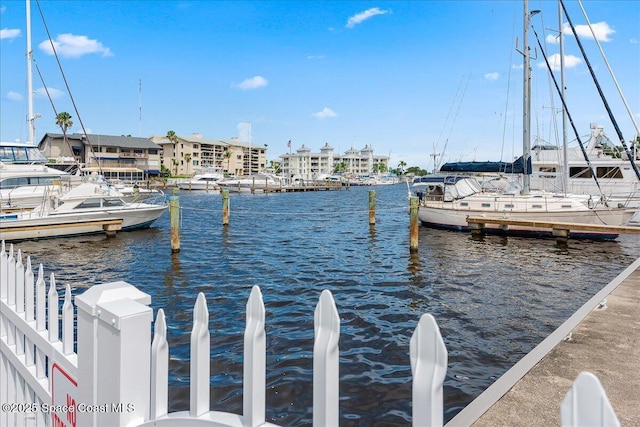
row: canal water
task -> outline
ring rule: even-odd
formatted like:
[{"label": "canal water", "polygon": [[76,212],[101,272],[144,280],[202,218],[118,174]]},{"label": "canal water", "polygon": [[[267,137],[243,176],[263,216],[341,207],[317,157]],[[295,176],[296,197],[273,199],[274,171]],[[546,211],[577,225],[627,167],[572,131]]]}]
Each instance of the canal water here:
[{"label": "canal water", "polygon": [[[210,314],[211,350],[211,409],[242,413],[242,356],[246,301],[254,284],[261,287],[266,310],[267,356],[267,421],[288,426],[310,425],[312,420],[312,379],[313,313],[322,289],[333,293],[341,320],[340,353],[340,417],[342,426],[376,426],[409,425],[411,420],[411,374],[408,343],[422,313],[432,313],[439,325],[448,351],[449,365],[444,389],[445,419],[449,420],[640,255],[640,242],[637,236],[622,236],[614,242],[570,241],[567,247],[558,247],[555,241],[491,236],[475,239],[470,234],[419,228],[419,251],[409,253],[408,187],[401,185],[353,188],[338,191],[272,194],[230,194],[230,225],[222,227],[221,196],[199,192],[181,192],[181,252],[171,255],[168,212],[148,230],[119,233],[114,239],[94,236],[17,243],[16,247],[36,263],[43,263],[46,273],[55,272],[57,286],[71,285],[74,296],[94,285],[119,280],[127,281],[152,296],[152,308],[166,310],[170,351],[170,411],[189,409],[189,347],[193,308],[198,292],[205,293]],[[373,227],[368,224],[368,191],[376,190],[377,220]]]}]

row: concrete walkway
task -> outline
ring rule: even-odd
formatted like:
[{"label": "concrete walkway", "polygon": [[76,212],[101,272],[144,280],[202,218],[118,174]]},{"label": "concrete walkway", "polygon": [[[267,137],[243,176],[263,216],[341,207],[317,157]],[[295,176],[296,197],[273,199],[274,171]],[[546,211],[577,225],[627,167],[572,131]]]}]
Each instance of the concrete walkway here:
[{"label": "concrete walkway", "polygon": [[638,259],[585,305],[573,316],[448,423],[446,427],[457,426],[491,427],[502,426],[560,426],[560,405],[578,374],[583,371],[590,371],[599,378],[620,421],[623,426],[640,426],[640,259]]}]

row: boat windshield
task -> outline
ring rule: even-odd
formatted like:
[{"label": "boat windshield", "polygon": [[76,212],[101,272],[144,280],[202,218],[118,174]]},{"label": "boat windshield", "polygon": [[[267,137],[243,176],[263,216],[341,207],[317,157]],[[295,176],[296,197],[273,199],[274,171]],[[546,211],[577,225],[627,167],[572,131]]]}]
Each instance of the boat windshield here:
[{"label": "boat windshield", "polygon": [[0,161],[7,163],[47,163],[48,161],[47,157],[34,146],[20,145],[0,145]]}]

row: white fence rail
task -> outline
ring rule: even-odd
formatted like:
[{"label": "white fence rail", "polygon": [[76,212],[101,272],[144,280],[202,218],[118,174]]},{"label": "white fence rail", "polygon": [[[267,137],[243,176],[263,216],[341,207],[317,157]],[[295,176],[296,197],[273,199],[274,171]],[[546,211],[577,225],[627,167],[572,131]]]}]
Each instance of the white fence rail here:
[{"label": "white fence rail", "polygon": [[[191,338],[190,383],[190,411],[168,413],[168,367],[169,351],[164,311],[160,308],[153,323],[154,334],[151,342],[152,313],[150,296],[123,281],[94,286],[75,298],[77,310],[77,355],[74,351],[74,313],[69,286],[65,287],[64,300],[61,309],[53,273],[47,293],[42,264],[35,281],[30,259],[23,265],[21,252],[14,253],[13,244],[7,252],[3,241],[0,260],[0,426],[123,426],[136,427],[167,426],[274,426],[266,421],[266,355],[265,310],[260,289],[254,286],[247,302],[244,350],[243,415],[210,410],[210,354],[209,313],[204,294],[200,293],[195,302]],[[447,352],[435,319],[429,314],[423,314],[410,341],[409,357],[413,378],[413,426],[443,426],[443,387],[447,366]],[[318,426],[339,426],[339,347],[340,320],[332,294],[325,289],[321,295],[314,314],[315,342],[313,352],[313,425]],[[562,404],[561,421],[563,426],[592,425],[620,425],[599,381],[592,374],[584,373],[579,376]]]}]

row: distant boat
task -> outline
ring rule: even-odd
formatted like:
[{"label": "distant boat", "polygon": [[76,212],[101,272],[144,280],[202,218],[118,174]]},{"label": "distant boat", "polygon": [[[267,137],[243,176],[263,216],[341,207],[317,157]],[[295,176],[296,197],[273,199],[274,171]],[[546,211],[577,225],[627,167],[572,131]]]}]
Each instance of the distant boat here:
[{"label": "distant boat", "polygon": [[[523,112],[523,159],[522,192],[496,191],[484,191],[481,185],[473,177],[435,176],[424,187],[418,210],[418,217],[422,224],[426,226],[459,230],[469,230],[466,217],[482,217],[500,219],[513,219],[580,224],[596,224],[614,226],[625,226],[636,212],[636,209],[604,205],[588,196],[576,196],[536,191],[530,189],[530,118],[530,81],[531,75],[528,39],[529,18],[536,12],[529,12],[527,0],[524,0],[524,63],[523,96],[525,101]],[[486,230],[507,234],[542,236],[553,234],[547,228],[535,226],[507,226],[486,224]],[[587,232],[572,232],[571,237],[583,237],[609,239],[617,237],[617,233],[609,231]]]},{"label": "distant boat", "polygon": [[217,168],[203,168],[196,173],[191,179],[179,182],[177,185],[180,190],[201,190],[219,192],[220,188],[218,182],[224,178],[223,173]]},{"label": "distant boat", "polygon": [[280,190],[287,187],[286,186],[284,178],[271,173],[261,173],[245,177],[233,178],[228,178],[218,181],[219,188],[228,190],[230,192],[264,192],[270,190]]},{"label": "distant boat", "polygon": [[163,214],[167,207],[163,200],[153,203],[151,201],[127,203],[122,198],[122,194],[103,183],[87,182],[76,186],[60,195],[54,190],[46,195],[44,202],[31,210],[0,215],[0,240],[25,240],[102,233],[106,231],[123,231],[143,228],[147,228]]}]

